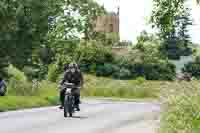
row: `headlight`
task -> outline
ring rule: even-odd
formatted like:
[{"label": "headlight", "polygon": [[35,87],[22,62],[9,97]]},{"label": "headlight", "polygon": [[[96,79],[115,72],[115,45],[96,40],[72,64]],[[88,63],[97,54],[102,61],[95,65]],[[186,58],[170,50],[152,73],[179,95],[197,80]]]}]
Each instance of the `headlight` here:
[{"label": "headlight", "polygon": [[66,93],[71,93],[71,88],[67,88],[66,91]]}]

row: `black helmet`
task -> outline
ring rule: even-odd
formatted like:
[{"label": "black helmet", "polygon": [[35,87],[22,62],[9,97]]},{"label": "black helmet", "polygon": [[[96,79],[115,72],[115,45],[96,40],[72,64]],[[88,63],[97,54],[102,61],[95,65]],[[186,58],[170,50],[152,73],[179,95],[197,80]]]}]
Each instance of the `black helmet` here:
[{"label": "black helmet", "polygon": [[69,67],[69,64],[65,64],[64,69],[64,71],[67,71]]}]

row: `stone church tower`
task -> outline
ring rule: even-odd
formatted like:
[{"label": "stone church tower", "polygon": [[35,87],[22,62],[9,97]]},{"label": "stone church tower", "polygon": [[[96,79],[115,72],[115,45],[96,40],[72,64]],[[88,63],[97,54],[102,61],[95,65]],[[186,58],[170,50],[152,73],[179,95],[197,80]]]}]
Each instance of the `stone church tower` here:
[{"label": "stone church tower", "polygon": [[102,16],[98,16],[94,23],[94,28],[95,26],[94,30],[98,32],[108,33],[112,33],[117,35],[119,38],[119,34],[120,20],[120,16],[119,18],[120,13],[120,9],[118,6],[118,10],[116,14],[116,12],[110,12],[107,14]]}]

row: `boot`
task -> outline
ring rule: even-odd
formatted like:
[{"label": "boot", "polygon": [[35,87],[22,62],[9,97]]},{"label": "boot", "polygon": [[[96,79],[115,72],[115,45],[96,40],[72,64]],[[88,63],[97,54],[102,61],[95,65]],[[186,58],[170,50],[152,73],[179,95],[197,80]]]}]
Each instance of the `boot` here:
[{"label": "boot", "polygon": [[80,108],[78,103],[76,106],[76,111],[80,111]]},{"label": "boot", "polygon": [[59,109],[63,109],[64,107],[65,106],[61,105],[60,104]]}]

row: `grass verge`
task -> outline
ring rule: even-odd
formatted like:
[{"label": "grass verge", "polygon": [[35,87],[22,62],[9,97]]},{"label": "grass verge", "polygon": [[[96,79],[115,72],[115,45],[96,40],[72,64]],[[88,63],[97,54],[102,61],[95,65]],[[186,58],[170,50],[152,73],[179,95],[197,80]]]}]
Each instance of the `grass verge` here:
[{"label": "grass verge", "polygon": [[[114,80],[109,78],[97,77],[90,75],[85,75],[85,83],[84,87],[81,92],[82,97],[92,97],[109,98],[110,100],[117,101],[129,101],[132,99],[139,101],[152,99],[151,100],[159,98],[160,90],[165,83],[164,82],[152,81],[147,81],[141,78],[140,78],[136,80],[126,80],[128,81],[120,80]],[[0,111],[4,111],[20,109],[36,107],[55,105],[59,103],[58,97],[58,93],[57,84],[55,83],[50,82],[46,81],[43,81],[39,83],[30,83],[26,81],[20,82],[17,80],[12,80],[12,81],[9,86],[9,92],[8,96],[4,97],[0,97]]]},{"label": "grass verge", "polygon": [[85,78],[85,85],[82,91],[82,95],[84,96],[95,97],[112,97],[119,98],[138,99],[146,99],[144,98],[151,99],[155,99],[159,97],[160,91],[165,82],[153,81],[147,81],[141,78],[140,78],[136,80],[115,80],[108,78],[101,78],[103,77],[97,78],[96,77],[89,75],[88,74]]},{"label": "grass verge", "polygon": [[200,82],[198,81],[194,81],[190,82],[182,82],[170,84],[167,85],[165,89],[163,89],[162,96],[162,101],[165,103],[163,107],[163,111],[161,119],[161,126],[160,133],[199,133],[200,131]]},{"label": "grass verge", "polygon": [[57,97],[47,97],[31,96],[7,96],[5,97],[0,97],[0,112],[3,112],[11,110],[15,110],[29,108],[41,107],[45,106],[49,106],[56,105],[58,102]]}]

